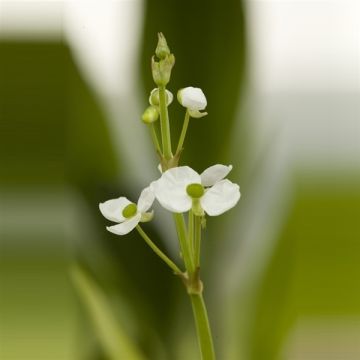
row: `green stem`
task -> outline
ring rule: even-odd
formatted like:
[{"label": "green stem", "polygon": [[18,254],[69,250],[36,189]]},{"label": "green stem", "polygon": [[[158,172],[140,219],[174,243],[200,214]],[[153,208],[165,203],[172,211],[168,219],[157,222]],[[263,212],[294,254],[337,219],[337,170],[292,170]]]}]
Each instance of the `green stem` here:
[{"label": "green stem", "polygon": [[151,133],[152,140],[156,149],[157,153],[160,154],[161,154],[161,148],[158,139],[155,127],[153,123],[149,124],[149,125]]},{"label": "green stem", "polygon": [[179,154],[182,150],[188,127],[190,118],[190,115],[188,110],[186,110],[185,117],[184,121],[183,126],[179,140],[176,152],[176,154]]},{"label": "green stem", "polygon": [[159,89],[159,96],[160,118],[161,132],[162,140],[163,152],[165,159],[169,160],[172,158],[171,141],[170,126],[169,122],[167,105],[166,100],[166,93],[165,86],[159,86],[158,91]]},{"label": "green stem", "polygon": [[201,353],[201,360],[215,360],[215,353],[212,338],[210,326],[207,313],[206,307],[203,299],[202,294],[190,294],[197,332],[199,345]]},{"label": "green stem", "polygon": [[174,273],[178,275],[182,275],[183,273],[172,260],[169,259],[152,241],[139,225],[137,225],[136,228],[139,233],[145,241],[156,254],[174,271]]},{"label": "green stem", "polygon": [[200,258],[201,238],[201,217],[199,216],[195,216],[195,220],[194,241],[194,258],[195,268],[200,267]]},{"label": "green stem", "polygon": [[190,253],[193,259],[194,249],[194,214],[192,210],[190,209],[188,216],[188,242],[190,250]]},{"label": "green stem", "polygon": [[189,247],[189,244],[187,240],[187,236],[185,223],[184,219],[183,214],[179,213],[175,213],[173,214],[177,231],[182,254],[185,265],[187,271],[189,276],[194,273],[195,270]]}]

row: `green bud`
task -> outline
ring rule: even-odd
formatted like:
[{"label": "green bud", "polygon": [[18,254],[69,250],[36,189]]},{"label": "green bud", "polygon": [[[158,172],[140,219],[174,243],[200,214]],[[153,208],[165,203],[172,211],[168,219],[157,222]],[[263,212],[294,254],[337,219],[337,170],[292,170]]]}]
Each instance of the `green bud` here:
[{"label": "green bud", "polygon": [[154,82],[159,86],[166,86],[170,80],[171,72],[173,67],[175,63],[175,58],[173,54],[171,54],[160,60],[161,61],[156,61],[154,56],[152,57],[152,61],[151,65],[152,69],[152,74]]},{"label": "green bud", "polygon": [[158,84],[162,82],[162,80],[160,70],[160,63],[156,61],[155,62],[155,57],[153,56],[151,61],[152,73],[153,79],[156,84]]},{"label": "green bud", "polygon": [[142,121],[147,124],[153,123],[153,122],[157,121],[159,117],[159,113],[156,107],[154,106],[149,106],[145,111],[142,116]]},{"label": "green bud", "polygon": [[194,183],[187,186],[186,191],[189,196],[194,199],[197,199],[202,197],[204,193],[204,188],[201,184],[195,183]]},{"label": "green bud", "polygon": [[128,205],[123,209],[122,214],[125,218],[130,218],[137,214],[137,205],[133,203],[132,203]]},{"label": "green bud", "polygon": [[166,57],[166,56],[170,55],[170,50],[168,46],[165,38],[164,36],[161,32],[159,33],[158,34],[158,43],[155,52],[156,56],[160,59],[165,59]]},{"label": "green bud", "polygon": [[160,61],[159,65],[161,76],[162,83],[157,85],[164,85],[164,86],[168,84],[170,80],[171,74],[172,69],[175,63],[175,58],[173,54],[171,54],[164,59]]}]

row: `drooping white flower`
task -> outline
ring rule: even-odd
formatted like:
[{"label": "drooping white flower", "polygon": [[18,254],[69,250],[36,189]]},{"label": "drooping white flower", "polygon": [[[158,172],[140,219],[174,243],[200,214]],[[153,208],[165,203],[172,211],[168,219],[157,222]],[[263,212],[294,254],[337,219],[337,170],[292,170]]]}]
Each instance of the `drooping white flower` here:
[{"label": "drooping white flower", "polygon": [[186,108],[187,108],[189,113],[191,117],[198,118],[205,116],[208,113],[204,112],[200,112],[200,110],[204,110],[207,105],[207,101],[203,91],[199,88],[190,87],[186,87],[178,91],[177,97],[180,104]]},{"label": "drooping white flower", "polygon": [[207,105],[207,101],[205,96],[203,92],[200,88],[190,87],[185,87],[187,88],[180,89],[178,92],[178,100],[182,106],[192,110],[203,110],[205,109]]},{"label": "drooping white flower", "polygon": [[[151,92],[149,97],[149,101],[150,105],[155,106],[159,106],[160,102],[159,97],[159,92],[158,88],[154,88]],[[173,95],[170,91],[166,89],[166,105],[168,106],[172,103],[173,99]]]},{"label": "drooping white flower", "polygon": [[158,201],[163,207],[172,212],[179,213],[186,212],[193,208],[194,200],[198,202],[204,212],[211,216],[219,215],[234,207],[240,198],[240,190],[239,186],[226,179],[224,179],[231,170],[232,166],[226,166],[218,164],[208,168],[200,175],[188,166],[177,167],[165,171],[159,179],[151,183],[150,187],[153,191]]},{"label": "drooping white flower", "polygon": [[125,235],[135,228],[139,222],[146,222],[151,220],[153,216],[153,211],[147,212],[153,204],[155,197],[149,186],[142,191],[137,204],[131,202],[125,197],[121,197],[104,202],[99,204],[99,208],[103,216],[109,220],[119,223],[119,224],[107,227],[107,230],[118,235]]}]

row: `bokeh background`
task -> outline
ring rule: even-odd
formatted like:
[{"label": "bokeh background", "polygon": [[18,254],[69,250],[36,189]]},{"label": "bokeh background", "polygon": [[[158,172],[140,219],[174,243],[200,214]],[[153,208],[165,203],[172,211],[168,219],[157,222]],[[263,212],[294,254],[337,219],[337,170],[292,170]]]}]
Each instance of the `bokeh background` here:
[{"label": "bokeh background", "polygon": [[[241,185],[242,198],[237,207],[223,216],[209,220],[203,246],[202,277],[219,360],[360,360],[360,5],[356,1],[229,0],[167,1],[1,1],[0,8],[0,358],[4,360],[198,359],[198,352],[190,304],[181,284],[135,233],[120,238],[105,231],[106,221],[98,211],[98,203],[124,194],[133,200],[148,183],[158,177],[157,162],[147,130],[140,120],[153,86],[149,62],[156,45],[158,31],[163,31],[177,59],[169,90],[192,85],[203,89],[208,99],[208,117],[192,120],[182,161],[200,171],[215,163],[234,164],[230,179]],[[171,217],[157,207],[156,220],[145,226],[159,245],[175,258],[180,259]],[[174,139],[178,138],[184,111],[175,101],[169,108]]]}]

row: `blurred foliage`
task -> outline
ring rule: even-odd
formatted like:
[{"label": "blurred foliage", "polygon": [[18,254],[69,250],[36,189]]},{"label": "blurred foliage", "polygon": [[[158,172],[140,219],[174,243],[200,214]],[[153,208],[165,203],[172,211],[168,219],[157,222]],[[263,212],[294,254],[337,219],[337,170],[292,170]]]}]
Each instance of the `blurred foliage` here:
[{"label": "blurred foliage", "polygon": [[[347,317],[357,318],[360,314],[360,289],[357,284],[360,276],[360,224],[358,220],[360,212],[360,187],[356,184],[338,183],[332,179],[323,179],[320,186],[317,179],[299,179],[296,184],[294,201],[269,262],[262,276],[262,280],[254,297],[255,304],[252,323],[249,329],[249,359],[258,360],[281,359],[283,347],[289,333],[296,325],[296,321],[302,318]],[[239,317],[244,316],[240,312]]]},{"label": "blurred foliage", "polygon": [[110,359],[116,360],[120,359],[135,360],[144,360],[144,358],[135,345],[119,324],[119,320],[115,317],[105,296],[102,292],[86,273],[79,266],[74,266],[71,273],[73,281],[84,304],[90,314],[93,322],[93,326],[98,335],[101,340],[105,350]]}]

